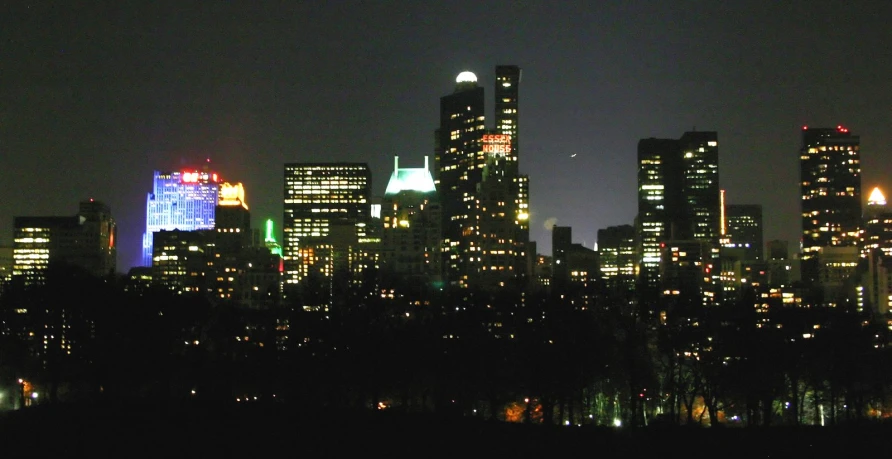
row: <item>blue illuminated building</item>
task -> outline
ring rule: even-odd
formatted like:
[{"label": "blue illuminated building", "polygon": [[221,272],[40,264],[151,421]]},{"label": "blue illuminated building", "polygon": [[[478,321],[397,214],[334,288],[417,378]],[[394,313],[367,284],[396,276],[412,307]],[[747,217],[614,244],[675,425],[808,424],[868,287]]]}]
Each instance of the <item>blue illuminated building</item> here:
[{"label": "blue illuminated building", "polygon": [[146,231],[143,237],[143,266],[152,266],[153,233],[163,230],[169,231],[173,230],[190,231],[215,228],[215,209],[218,202],[220,179],[217,174],[209,171],[185,170],[172,172],[154,172],[153,191],[148,194],[146,210]]}]

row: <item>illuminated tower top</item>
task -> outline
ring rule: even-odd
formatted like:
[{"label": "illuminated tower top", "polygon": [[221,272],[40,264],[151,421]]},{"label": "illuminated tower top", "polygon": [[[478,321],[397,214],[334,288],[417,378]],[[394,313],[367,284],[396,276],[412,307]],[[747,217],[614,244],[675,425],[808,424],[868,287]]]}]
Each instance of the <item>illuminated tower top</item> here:
[{"label": "illuminated tower top", "polygon": [[879,187],[875,187],[869,196],[867,204],[870,206],[886,206],[886,201],[885,197],[881,191]]},{"label": "illuminated tower top", "polygon": [[394,159],[394,170],[386,188],[385,195],[392,195],[400,193],[402,191],[414,191],[427,193],[435,191],[435,186],[433,178],[429,170],[428,159],[425,155],[425,163],[423,168],[399,168],[398,155]]},{"label": "illuminated tower top", "polygon": [[270,249],[271,253],[281,256],[282,254],[282,249],[280,245],[277,241],[275,237],[274,227],[274,223],[272,219],[267,219],[265,225],[265,229],[264,242],[266,247]]},{"label": "illuminated tower top", "polygon": [[468,83],[476,83],[477,79],[476,75],[472,72],[468,71],[463,71],[457,76],[456,81],[457,84]]}]

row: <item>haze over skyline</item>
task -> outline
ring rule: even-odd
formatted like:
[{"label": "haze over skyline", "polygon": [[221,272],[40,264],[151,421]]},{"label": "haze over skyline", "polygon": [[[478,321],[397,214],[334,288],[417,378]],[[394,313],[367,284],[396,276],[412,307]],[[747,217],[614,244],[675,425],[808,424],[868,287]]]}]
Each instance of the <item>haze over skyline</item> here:
[{"label": "haze over skyline", "polygon": [[520,90],[520,173],[530,174],[531,235],[541,253],[551,255],[551,236],[546,221],[573,228],[573,240],[592,248],[599,228],[632,223],[637,211],[636,146],[641,137],[677,138],[690,129],[718,132],[721,184],[729,204],[763,204],[766,241],[783,238],[795,251],[800,233],[798,170],[801,127],[846,127],[861,138],[864,201],[875,185],[892,192],[889,116],[892,61],[885,49],[892,32],[883,22],[892,12],[892,4],[880,2],[770,1],[511,2],[462,0],[451,2],[319,2],[183,3],[174,8],[158,3],[125,2],[99,6],[16,5],[7,8],[0,25],[0,164],[4,185],[0,189],[0,245],[11,246],[13,216],[74,215],[79,201],[92,198],[108,203],[119,226],[119,272],[139,264],[146,201],[154,170],[172,170],[206,161],[229,182],[243,182],[255,227],[272,217],[281,229],[284,164],[289,162],[366,161],[373,171],[373,193],[382,195],[397,154],[403,167],[421,167],[427,154],[433,167],[434,130],[439,122],[439,97],[452,93],[458,73],[474,71],[487,94],[487,126],[491,126],[494,66],[513,63],[524,70]]}]

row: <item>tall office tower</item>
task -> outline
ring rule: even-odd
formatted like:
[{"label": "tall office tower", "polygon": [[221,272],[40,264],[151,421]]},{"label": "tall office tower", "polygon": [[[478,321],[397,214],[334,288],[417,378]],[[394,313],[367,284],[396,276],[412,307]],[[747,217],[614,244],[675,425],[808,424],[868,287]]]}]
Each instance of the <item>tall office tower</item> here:
[{"label": "tall office tower", "polygon": [[104,277],[114,274],[116,269],[116,249],[117,227],[108,206],[98,201],[88,200],[80,203],[78,212],[75,216],[29,217],[14,217],[13,276],[22,276],[26,284],[40,283],[44,278],[45,270],[53,263],[65,264],[80,268],[97,277]]},{"label": "tall office tower", "polygon": [[518,161],[519,141],[519,114],[518,110],[519,100],[519,86],[521,79],[521,70],[518,66],[510,65],[498,65],[496,69],[495,94],[495,133],[509,135],[512,141],[510,154],[506,155],[506,161],[514,164],[515,168]]},{"label": "tall office tower", "polygon": [[620,225],[598,230],[597,237],[599,261],[600,265],[600,276],[609,292],[619,297],[625,297],[634,292],[635,286],[636,247],[635,238],[635,228],[631,225]]},{"label": "tall office tower", "polygon": [[763,249],[762,205],[732,204],[724,206],[723,236],[724,240],[722,246],[728,248],[737,248],[742,249],[743,261],[759,261],[764,260]]},{"label": "tall office tower", "polygon": [[637,229],[639,249],[639,299],[642,306],[651,308],[660,295],[660,265],[663,261],[664,244],[670,241],[696,241],[708,244],[708,248],[698,252],[703,258],[702,262],[705,269],[718,257],[721,209],[719,183],[717,133],[709,131],[694,131],[684,133],[680,139],[641,139],[638,145],[638,204]]},{"label": "tall office tower", "polygon": [[[691,235],[693,239],[711,244],[714,257],[718,252],[720,232],[720,217],[721,213],[720,202],[718,146],[716,132],[693,131],[684,133],[679,142],[681,146],[683,156],[684,172],[683,194],[687,207],[685,214],[687,218],[686,225],[690,224]],[[683,240],[689,237],[682,235]],[[683,229],[687,231],[687,226]]]},{"label": "tall office tower", "polygon": [[868,306],[876,313],[880,315],[886,314],[892,305],[892,210],[887,205],[885,197],[879,188],[875,187],[871,193],[864,209],[863,228],[861,247],[861,257],[867,259],[867,270],[863,273],[861,284],[864,288],[862,308]]},{"label": "tall office tower", "polygon": [[232,184],[225,182],[220,185],[218,203],[215,213],[213,260],[214,274],[212,284],[212,296],[217,300],[237,301],[241,298],[245,285],[246,270],[251,263],[247,260],[247,256],[253,244],[253,233],[251,227],[251,216],[245,198],[244,186],[240,183]]},{"label": "tall office tower", "polygon": [[801,247],[802,280],[812,285],[819,281],[819,261],[816,257],[823,247],[853,247],[859,244],[862,219],[861,191],[860,138],[839,125],[837,128],[815,128],[803,127],[800,154],[800,168],[802,232]]},{"label": "tall office tower", "polygon": [[359,267],[364,256],[360,243],[366,239],[370,222],[371,173],[367,164],[361,163],[291,163],[285,165],[284,215],[283,224],[285,237],[283,250],[286,286],[296,284],[310,276],[328,286],[333,275],[339,271],[355,272]]},{"label": "tall office tower", "polygon": [[871,192],[864,210],[864,228],[861,245],[862,245],[862,256],[866,256],[870,253],[876,250],[880,250],[883,255],[887,257],[892,257],[892,210],[887,205],[886,199],[880,189],[877,187]]},{"label": "tall office tower", "polygon": [[491,133],[483,135],[483,150],[487,157],[482,177],[477,190],[477,203],[474,215],[478,229],[476,241],[473,242],[478,256],[469,260],[470,272],[475,273],[468,283],[480,288],[509,287],[521,287],[527,278],[524,273],[526,264],[524,244],[519,243],[517,239],[519,232],[516,203],[517,193],[515,178],[516,163],[509,159],[511,149],[511,137],[506,134]]},{"label": "tall office tower", "polygon": [[521,69],[515,65],[497,65],[495,72],[495,133],[509,136],[511,150],[504,156],[508,176],[512,182],[511,192],[514,197],[514,216],[516,229],[514,253],[517,258],[514,268],[516,277],[528,277],[532,266],[532,261],[535,256],[529,249],[529,176],[519,174],[519,147],[520,143],[519,116],[519,90],[522,74]]},{"label": "tall office tower", "polygon": [[463,72],[458,75],[454,92],[440,98],[440,125],[437,131],[437,142],[435,154],[436,171],[435,184],[440,195],[443,214],[444,273],[451,284],[466,287],[471,273],[468,263],[478,257],[473,241],[479,230],[473,217],[477,206],[477,186],[481,179],[486,160],[482,147],[482,138],[485,126],[484,111],[484,89],[478,85],[476,75],[470,72]]},{"label": "tall office tower", "polygon": [[636,219],[638,266],[638,284],[636,288],[642,305],[654,302],[658,299],[660,261],[663,241],[670,239],[670,212],[676,212],[684,205],[681,193],[682,171],[681,157],[677,141],[672,139],[662,139],[650,138],[640,140],[638,144],[638,213]]},{"label": "tall office tower", "polygon": [[429,170],[427,156],[423,168],[399,168],[398,157],[394,157],[394,170],[387,185],[382,204],[382,236],[381,267],[388,277],[415,284],[426,285],[438,285],[442,281],[441,262],[441,234],[442,218],[439,200],[432,176]]},{"label": "tall office tower", "polygon": [[143,265],[151,266],[153,250],[152,245],[153,233],[162,230],[170,231],[176,229],[183,231],[213,229],[215,225],[215,210],[217,205],[219,189],[219,176],[205,168],[201,171],[194,169],[170,172],[154,171],[153,191],[147,196],[146,229],[143,238]]}]

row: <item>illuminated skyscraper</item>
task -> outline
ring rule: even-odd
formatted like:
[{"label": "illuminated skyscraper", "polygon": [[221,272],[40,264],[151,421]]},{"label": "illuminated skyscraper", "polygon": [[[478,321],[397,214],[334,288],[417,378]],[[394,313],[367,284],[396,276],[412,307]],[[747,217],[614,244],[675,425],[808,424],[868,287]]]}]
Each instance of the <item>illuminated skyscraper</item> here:
[{"label": "illuminated skyscraper", "polygon": [[662,250],[661,243],[670,238],[670,212],[683,206],[680,183],[682,179],[681,154],[676,140],[651,138],[640,140],[638,144],[638,213],[636,221],[638,264],[638,283],[639,301],[643,303],[656,301],[659,283],[659,270]]},{"label": "illuminated skyscraper", "polygon": [[467,265],[472,276],[468,280],[468,285],[486,289],[507,287],[514,288],[521,287],[526,279],[525,275],[526,261],[524,250],[526,241],[518,240],[520,233],[517,204],[518,198],[516,162],[510,159],[511,145],[511,137],[506,134],[485,134],[483,138],[483,148],[487,158],[480,183],[477,188],[477,203],[474,215],[477,226],[476,238],[472,239],[477,255],[476,259],[471,258]]},{"label": "illuminated skyscraper", "polygon": [[816,128],[802,127],[802,145],[800,149],[800,167],[802,233],[801,248],[802,280],[812,284],[819,280],[817,255],[823,247],[850,247],[859,246],[862,220],[860,146],[860,137],[851,134],[845,127],[839,126],[835,128]]},{"label": "illuminated skyscraper", "polygon": [[887,204],[886,198],[878,187],[871,192],[864,210],[864,230],[862,240],[862,255],[865,256],[869,253],[878,249],[887,257],[892,257],[892,211]]},{"label": "illuminated skyscraper", "polygon": [[864,229],[862,238],[861,257],[867,259],[867,272],[863,273],[862,284],[865,289],[865,300],[878,315],[887,314],[892,308],[892,211],[887,204],[886,198],[878,187],[871,192],[864,210]]},{"label": "illuminated skyscraper", "polygon": [[[685,244],[696,248],[703,274],[707,274],[710,264],[718,257],[721,211],[719,181],[717,132],[708,131],[692,131],[684,133],[680,139],[642,139],[638,145],[638,205],[637,228],[639,251],[639,281],[638,289],[640,302],[643,307],[653,306],[660,291],[666,291],[666,283],[660,280],[661,263],[665,261],[662,256],[683,241],[695,242],[706,245]],[[708,297],[707,286],[701,286],[701,294]],[[695,298],[695,294],[681,292],[684,298]],[[665,245],[671,241],[677,242],[668,251]],[[664,271],[675,267],[664,267]]]},{"label": "illuminated skyscraper", "polygon": [[358,271],[365,257],[362,246],[367,238],[371,216],[371,173],[366,163],[292,163],[285,166],[284,215],[283,225],[285,237],[283,250],[285,269],[285,284],[296,284],[311,274],[321,280],[330,279],[337,270]]},{"label": "illuminated skyscraper", "polygon": [[[435,183],[439,192],[443,209],[444,271],[451,285],[462,287],[476,285],[483,288],[499,288],[507,281],[526,281],[532,260],[527,249],[529,242],[529,178],[518,173],[519,118],[518,101],[521,70],[517,66],[501,65],[496,67],[495,96],[495,129],[486,130],[484,115],[484,89],[477,84],[477,78],[472,72],[463,72],[457,77],[455,92],[440,99],[440,125],[437,132]],[[494,240],[505,247],[493,247]]]},{"label": "illuminated skyscraper", "polygon": [[477,84],[477,76],[470,72],[463,72],[457,76],[454,93],[440,98],[440,124],[437,134],[435,182],[440,195],[443,214],[444,269],[449,282],[459,285],[467,285],[470,259],[477,256],[472,242],[478,231],[474,215],[477,203],[477,185],[481,180],[485,159],[482,147],[482,137],[485,128],[484,109],[484,89]]},{"label": "illuminated skyscraper", "polygon": [[514,228],[513,242],[514,270],[513,276],[521,278],[526,281],[532,269],[533,260],[536,254],[531,251],[529,245],[529,176],[519,174],[519,147],[520,143],[519,114],[519,90],[522,72],[517,65],[497,65],[495,72],[495,133],[509,136],[511,150],[504,156],[507,178],[512,198],[514,202],[511,210]]},{"label": "illuminated skyscraper", "polygon": [[218,199],[220,181],[217,174],[206,170],[200,171],[191,169],[172,172],[154,172],[153,191],[147,196],[146,229],[143,238],[143,264],[151,267],[153,248],[153,233],[163,230],[169,231],[174,230],[189,231],[215,228],[215,211]]},{"label": "illuminated skyscraper", "polygon": [[381,260],[382,269],[388,274],[412,282],[431,283],[436,286],[442,281],[441,262],[441,232],[442,218],[439,200],[432,176],[428,168],[427,156],[423,168],[399,168],[398,157],[394,158],[394,169],[387,186],[382,204],[382,220],[383,226]]},{"label": "illuminated skyscraper", "polygon": [[720,200],[718,146],[716,132],[702,131],[685,132],[679,141],[682,151],[684,168],[683,177],[683,196],[687,204],[682,225],[678,225],[675,231],[691,231],[690,236],[680,235],[685,238],[691,237],[696,240],[711,244],[712,257],[717,255],[720,232],[720,217],[721,213]]}]

